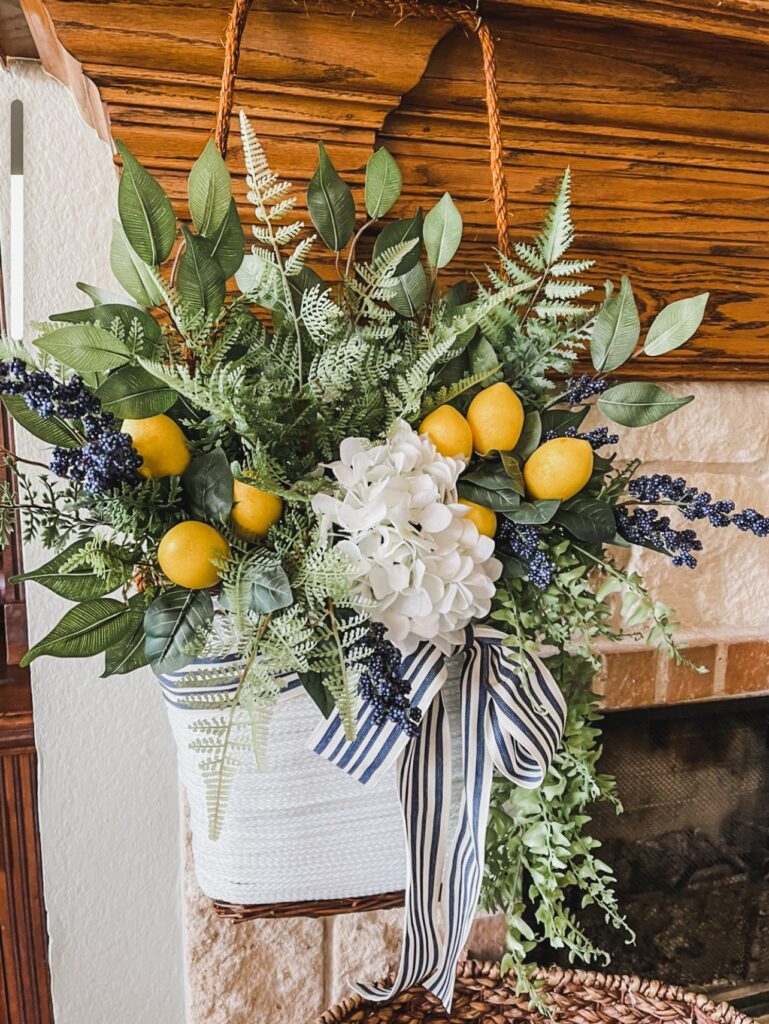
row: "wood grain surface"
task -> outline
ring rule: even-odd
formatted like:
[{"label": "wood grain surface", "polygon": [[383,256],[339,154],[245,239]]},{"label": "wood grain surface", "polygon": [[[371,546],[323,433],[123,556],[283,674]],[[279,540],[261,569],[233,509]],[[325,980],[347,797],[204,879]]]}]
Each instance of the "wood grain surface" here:
[{"label": "wood grain surface", "polygon": [[[497,40],[499,87],[505,127],[512,236],[524,239],[536,228],[563,167],[571,165],[578,254],[596,257],[595,285],[629,272],[647,324],[663,302],[702,290],[712,293],[705,323],[694,346],[632,369],[653,377],[769,380],[769,255],[765,252],[769,209],[769,2],[754,0],[491,0],[484,4]],[[394,216],[434,203],[447,188],[456,197],[465,221],[465,236],[455,270],[482,275],[494,237],[486,143],[483,82],[477,41],[460,28],[411,17],[399,22],[353,11],[347,2],[257,0],[245,32],[236,100],[250,115],[276,169],[295,182],[302,197],[316,160],[315,141],[323,139],[345,179],[359,187],[371,146],[382,141],[400,159],[406,188]],[[213,129],[228,0],[122,2],[118,0],[49,0],[46,4],[59,38],[97,85],[110,111],[113,135],[124,140],[162,180],[182,217],[186,217],[186,173]],[[237,132],[233,133],[229,162],[236,175],[241,170]],[[235,186],[244,221],[249,219],[241,180]]]}]

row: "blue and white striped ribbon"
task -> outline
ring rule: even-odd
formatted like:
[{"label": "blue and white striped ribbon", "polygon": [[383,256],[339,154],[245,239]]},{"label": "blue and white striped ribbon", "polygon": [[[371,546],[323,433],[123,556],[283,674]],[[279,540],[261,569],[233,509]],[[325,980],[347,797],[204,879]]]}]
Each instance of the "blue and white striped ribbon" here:
[{"label": "blue and white striped ribbon", "polygon": [[410,685],[411,702],[423,712],[421,730],[412,740],[390,721],[377,724],[373,707],[364,702],[358,712],[358,731],[355,741],[346,741],[342,721],[334,712],[311,738],[312,749],[364,784],[375,783],[396,760],[407,847],[407,872],[403,943],[399,968],[391,988],[357,985],[357,990],[371,1001],[383,1001],[419,982],[436,995],[450,1013],[457,961],[467,939],[477,907],[484,867],[484,850],[493,768],[526,789],[540,786],[562,737],[566,714],[564,699],[551,675],[537,656],[525,655],[526,671],[502,644],[505,635],[485,626],[468,630],[460,682],[460,705],[463,784],[455,833],[449,838],[452,774],[449,720],[441,690],[448,677],[443,654],[427,641],[401,663],[401,675]]}]

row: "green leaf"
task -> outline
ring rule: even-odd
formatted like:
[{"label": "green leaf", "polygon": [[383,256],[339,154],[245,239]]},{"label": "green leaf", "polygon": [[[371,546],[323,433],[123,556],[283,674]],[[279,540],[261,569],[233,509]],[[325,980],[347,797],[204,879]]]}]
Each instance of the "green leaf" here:
[{"label": "green leaf", "polygon": [[341,251],[349,241],[353,233],[355,221],[355,205],[350,188],[339,176],[322,143],[319,143],[319,164],[308,186],[307,198],[308,210],[313,223],[324,243],[333,251]]},{"label": "green leaf", "polygon": [[594,366],[600,372],[613,371],[624,363],[634,351],[640,336],[640,321],[629,279],[624,275],[619,293],[606,299],[598,314],[593,328],[590,345],[591,358]]},{"label": "green leaf", "polygon": [[234,199],[231,199],[229,210],[219,229],[211,238],[211,250],[210,254],[219,266],[226,281],[233,276],[242,264],[245,253],[245,238]]},{"label": "green leaf", "polygon": [[400,195],[402,184],[402,176],[397,163],[388,150],[382,147],[373,154],[369,159],[366,166],[365,183],[365,202],[367,213],[372,220],[380,218],[390,210]]},{"label": "green leaf", "polygon": [[587,416],[590,410],[589,405],[572,409],[548,409],[541,414],[542,436],[552,431],[558,436],[563,436],[568,428],[579,428]]},{"label": "green leaf", "polygon": [[222,449],[218,448],[194,459],[181,477],[185,498],[185,504],[192,517],[206,522],[219,523],[226,521],[232,508],[234,482],[228,458]]},{"label": "green leaf", "polygon": [[35,412],[29,409],[24,399],[19,395],[4,395],[2,399],[3,404],[15,421],[34,436],[48,444],[66,448],[72,448],[77,447],[83,443],[83,439],[71,423],[57,416],[53,416],[44,419]]},{"label": "green leaf", "polygon": [[[94,305],[113,304],[122,304],[126,303],[126,296],[82,282],[77,282],[76,287],[90,298]],[[129,297],[128,302],[132,304],[135,308],[141,308]]]},{"label": "green leaf", "polygon": [[484,335],[480,335],[468,344],[467,351],[470,372],[474,374],[492,371],[499,366],[499,360],[496,351]]},{"label": "green leaf", "polygon": [[96,390],[96,395],[101,401],[103,410],[109,412],[119,419],[140,419],[164,413],[173,406],[178,396],[176,391],[165,385],[141,366],[123,366],[108,377]]},{"label": "green leaf", "polygon": [[35,343],[42,351],[46,352],[65,365],[80,373],[103,372],[125,364],[130,356],[130,352],[126,345],[114,335],[95,325],[83,323],[61,327],[39,338]]},{"label": "green leaf", "polygon": [[506,474],[509,479],[509,483],[513,490],[520,495],[525,495],[525,485],[520,463],[512,453],[502,452],[500,455],[502,464]]},{"label": "green leaf", "polygon": [[213,618],[213,603],[209,594],[202,590],[188,590],[178,587],[174,587],[155,599],[146,610],[144,617],[145,645],[145,654],[155,673],[174,672],[188,664],[200,650],[202,643],[202,631]]},{"label": "green leaf", "polygon": [[530,503],[523,502],[516,508],[506,512],[507,517],[514,522],[521,524],[542,525],[551,521],[555,515],[561,503],[557,500],[543,500]]},{"label": "green leaf", "polygon": [[160,306],[162,297],[149,270],[132,248],[119,221],[114,221],[110,255],[110,265],[113,273],[126,292],[143,306],[148,307]]},{"label": "green leaf", "polygon": [[693,395],[677,398],[658,385],[645,382],[629,382],[616,385],[608,390],[598,399],[598,408],[606,417],[619,424],[630,427],[644,426],[660,420],[693,400]]},{"label": "green leaf", "polygon": [[115,320],[119,322],[125,332],[125,337],[130,339],[138,324],[144,339],[132,354],[149,359],[159,358],[165,348],[160,324],[147,311],[122,302],[95,305],[81,309],[52,315],[48,318],[53,322],[76,323],[89,323],[94,324],[108,331],[113,331]]},{"label": "green leaf", "polygon": [[447,265],[455,255],[461,241],[463,226],[462,218],[449,193],[445,192],[441,199],[426,215],[424,223],[424,243],[427,257],[432,267],[438,269]]},{"label": "green leaf", "polygon": [[190,212],[197,232],[207,238],[214,236],[222,226],[230,210],[232,200],[230,174],[213,140],[209,139],[202,153],[192,167],[188,181],[188,192]]},{"label": "green leaf", "polygon": [[522,461],[526,460],[539,445],[543,434],[542,419],[539,412],[535,410],[526,413],[521,434],[512,454]]},{"label": "green leaf", "polygon": [[121,223],[131,247],[143,262],[149,266],[157,266],[168,257],[176,237],[176,221],[171,203],[160,185],[144,168],[122,142],[117,141],[116,146],[123,160],[123,167],[118,192],[118,207]]},{"label": "green leaf", "polygon": [[414,217],[393,221],[387,224],[376,238],[373,248],[372,262],[376,260],[388,250],[406,241],[417,239],[417,244],[404,255],[397,267],[395,276],[403,275],[414,267],[420,260],[422,244],[422,231],[423,217],[422,212],[420,208]]},{"label": "green leaf", "polygon": [[560,523],[576,538],[592,543],[610,542],[616,532],[616,524],[612,508],[608,503],[590,497],[575,497],[560,507],[553,520]]},{"label": "green leaf", "polygon": [[126,674],[148,664],[144,649],[145,637],[143,619],[147,604],[147,597],[145,593],[139,593],[132,596],[128,602],[130,613],[131,625],[117,643],[108,648],[105,653],[105,670],[100,678],[106,678],[110,676]]},{"label": "green leaf", "polygon": [[43,654],[58,657],[87,657],[105,650],[117,642],[131,626],[132,621],[131,610],[127,604],[111,598],[101,598],[94,600],[89,600],[77,605],[68,611],[50,633],[30,649],[21,659],[20,666],[25,667]]},{"label": "green leaf", "polygon": [[250,605],[253,611],[259,614],[266,614],[291,605],[293,600],[289,579],[287,575],[280,564],[276,563],[263,568],[251,582],[250,597]]},{"label": "green leaf", "polygon": [[464,477],[459,479],[458,490],[459,497],[476,502],[489,508],[496,512],[502,512],[509,515],[512,511],[518,508],[521,502],[520,496],[510,487],[489,489],[467,481]]},{"label": "green leaf", "polygon": [[176,285],[183,301],[195,310],[203,310],[206,315],[216,315],[221,310],[225,295],[225,280],[220,266],[212,256],[210,242],[198,235],[194,235],[183,225],[182,232],[187,245],[179,261]]},{"label": "green leaf", "polygon": [[[86,544],[87,540],[78,540],[38,568],[12,578],[12,582],[35,582],[69,601],[85,601],[104,596],[112,590],[116,589],[115,585],[110,586],[88,566],[84,565],[66,573],[61,570]],[[128,581],[131,575],[131,566],[126,566],[124,583]]]},{"label": "green leaf", "polygon": [[709,293],[705,292],[698,295],[673,302],[660,311],[651,326],[644,344],[644,353],[653,357],[672,351],[687,342],[699,328],[704,315]]},{"label": "green leaf", "polygon": [[427,292],[427,281],[425,271],[421,264],[418,263],[406,273],[396,278],[394,286],[389,293],[388,302],[400,315],[410,318],[415,317],[425,304]]},{"label": "green leaf", "polygon": [[299,674],[302,685],[317,706],[324,718],[328,718],[335,708],[335,702],[333,697],[325,686],[323,674],[310,670]]}]

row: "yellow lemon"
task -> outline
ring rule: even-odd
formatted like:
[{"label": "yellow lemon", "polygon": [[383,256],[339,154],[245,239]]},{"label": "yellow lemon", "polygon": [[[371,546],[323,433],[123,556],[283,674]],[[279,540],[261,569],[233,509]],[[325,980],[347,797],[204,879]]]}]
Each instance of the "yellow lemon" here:
[{"label": "yellow lemon", "polygon": [[204,523],[193,521],[185,521],[171,528],[161,539],[158,549],[158,561],[163,572],[174,584],[189,589],[204,589],[216,585],[220,579],[220,571],[214,561],[225,559],[231,551],[228,542],[216,529]]},{"label": "yellow lemon", "polygon": [[234,503],[231,516],[236,534],[247,540],[253,540],[265,537],[270,527],[279,520],[282,510],[282,500],[278,497],[239,480],[234,481]]},{"label": "yellow lemon", "polygon": [[471,428],[475,450],[482,455],[486,455],[490,450],[509,451],[514,448],[520,437],[524,420],[524,410],[520,400],[507,383],[500,382],[481,391],[471,402],[467,412],[467,420]]},{"label": "yellow lemon", "polygon": [[472,453],[473,441],[471,429],[465,417],[453,407],[449,405],[442,405],[426,416],[418,428],[418,434],[427,434],[440,454],[449,457],[463,456],[468,459]]},{"label": "yellow lemon", "polygon": [[166,415],[161,414],[141,419],[124,419],[121,430],[131,436],[133,446],[143,461],[138,473],[147,478],[158,478],[182,474],[189,464],[190,455],[185,436],[176,422]]},{"label": "yellow lemon", "polygon": [[578,493],[587,483],[593,471],[593,451],[588,441],[581,439],[565,437],[558,437],[546,442],[537,448],[525,464],[523,470],[524,479],[529,496],[538,500],[555,499],[566,500]]},{"label": "yellow lemon", "polygon": [[474,523],[481,535],[492,537],[495,535],[497,527],[497,518],[495,512],[487,507],[469,500],[459,499],[459,503],[467,507],[470,511],[466,514],[465,519]]}]

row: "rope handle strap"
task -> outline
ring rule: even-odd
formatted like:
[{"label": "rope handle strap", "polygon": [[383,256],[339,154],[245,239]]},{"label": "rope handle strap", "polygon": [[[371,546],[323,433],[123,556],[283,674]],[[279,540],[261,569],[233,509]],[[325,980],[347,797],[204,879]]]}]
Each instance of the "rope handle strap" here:
[{"label": "rope handle strap", "polygon": [[[489,134],[489,156],[496,227],[499,251],[509,256],[509,231],[507,215],[507,187],[504,172],[504,151],[496,74],[496,61],[494,40],[488,25],[475,10],[462,6],[445,5],[431,0],[347,0],[352,6],[373,11],[386,9],[401,19],[410,14],[436,20],[451,21],[464,26],[477,36],[482,53],[486,93],[485,97]],[[226,157],[242,37],[253,0],[234,0],[226,33],[224,62],[215,134],[215,142],[222,156]]]}]

